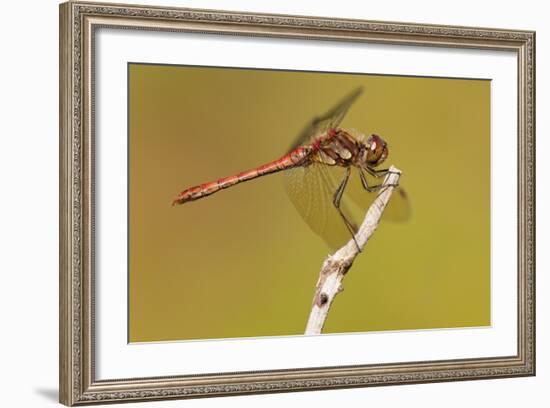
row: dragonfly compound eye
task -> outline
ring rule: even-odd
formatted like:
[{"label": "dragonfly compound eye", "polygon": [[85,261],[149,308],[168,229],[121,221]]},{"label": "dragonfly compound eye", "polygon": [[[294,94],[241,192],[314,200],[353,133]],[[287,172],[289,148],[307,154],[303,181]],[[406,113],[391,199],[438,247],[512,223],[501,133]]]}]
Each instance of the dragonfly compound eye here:
[{"label": "dragonfly compound eye", "polygon": [[387,157],[389,152],[387,147],[387,143],[379,136],[374,134],[369,137],[366,144],[368,149],[367,154],[367,161],[371,166],[376,166],[384,162]]}]

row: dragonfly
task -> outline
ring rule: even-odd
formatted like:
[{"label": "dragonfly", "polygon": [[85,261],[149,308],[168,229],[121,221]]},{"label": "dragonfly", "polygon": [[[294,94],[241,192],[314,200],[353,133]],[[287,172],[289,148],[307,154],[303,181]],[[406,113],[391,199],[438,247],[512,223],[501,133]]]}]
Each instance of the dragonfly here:
[{"label": "dragonfly", "polygon": [[[380,135],[372,134],[368,137],[356,131],[343,129],[340,125],[349,109],[362,93],[362,88],[357,88],[345,97],[330,110],[310,121],[296,139],[286,154],[275,160],[239,173],[185,189],[178,194],[171,205],[177,205],[201,199],[238,184],[277,172],[285,171],[285,186],[289,197],[301,216],[313,231],[333,248],[337,248],[352,237],[359,249],[355,238],[358,228],[360,216],[373,200],[376,194],[369,194],[380,190],[384,185],[378,181],[389,173],[390,169],[380,169],[379,166],[386,161],[389,151],[387,142]],[[397,205],[388,205],[384,215],[392,221],[403,221],[408,219],[410,211],[407,195],[400,187],[390,202],[397,201]]]}]

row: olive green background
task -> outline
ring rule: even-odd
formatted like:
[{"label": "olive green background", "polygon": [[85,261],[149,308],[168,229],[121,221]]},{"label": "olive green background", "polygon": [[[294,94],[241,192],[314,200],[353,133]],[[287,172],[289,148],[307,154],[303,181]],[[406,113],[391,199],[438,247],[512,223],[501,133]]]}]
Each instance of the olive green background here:
[{"label": "olive green background", "polygon": [[282,156],[308,120],[325,112],[355,87],[363,85],[364,93],[352,107],[341,126],[381,135],[389,144],[390,154],[386,164],[394,164],[404,172],[401,181],[409,196],[413,216],[406,223],[382,223],[344,281],[345,291],[336,298],[325,326],[324,333],[460,327],[490,325],[490,81],[455,79],[129,64],[129,341],[136,342],[303,334],[320,267],[330,248],[307,227],[285,194],[282,173],[273,174],[227,189],[204,199],[171,208],[171,200],[185,188],[245,170]]}]

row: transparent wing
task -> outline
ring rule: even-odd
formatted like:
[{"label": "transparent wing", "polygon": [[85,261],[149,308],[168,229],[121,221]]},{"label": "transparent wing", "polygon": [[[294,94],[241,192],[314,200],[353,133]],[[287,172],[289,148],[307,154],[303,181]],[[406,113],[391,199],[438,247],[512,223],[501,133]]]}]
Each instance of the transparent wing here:
[{"label": "transparent wing", "polygon": [[[351,210],[364,214],[368,209],[378,194],[375,192],[369,192],[363,188],[357,169],[354,169],[347,186],[344,196],[351,205]],[[408,195],[403,187],[399,186],[394,192],[382,216],[382,221],[401,222],[405,222],[409,220],[411,216],[411,204]],[[383,182],[383,178],[374,178],[366,173],[367,180],[370,186],[374,186]],[[353,214],[357,217],[357,213]]]},{"label": "transparent wing", "polygon": [[[349,241],[352,237],[343,220],[333,203],[334,195],[345,174],[345,169],[340,167],[323,165],[318,163],[314,163],[304,167],[299,167],[285,172],[285,185],[289,198],[303,219],[313,232],[323,239],[332,249],[336,249]],[[341,202],[340,207],[352,223],[357,227],[359,222],[349,207],[345,196]]]},{"label": "transparent wing", "polygon": [[[314,163],[304,167],[298,167],[285,172],[285,185],[288,196],[302,218],[314,233],[320,237],[333,249],[339,248],[352,238],[341,216],[333,204],[334,194],[344,177],[346,169],[338,166],[330,166]],[[378,192],[369,192],[363,188],[357,169],[353,168],[341,201],[340,207],[350,222],[357,228],[363,222],[366,212],[376,197]],[[410,205],[405,191],[399,187],[392,196],[382,216],[382,221],[404,222],[410,218]],[[370,184],[380,183],[382,179],[375,179],[371,177]]]},{"label": "transparent wing", "polygon": [[395,191],[390,200],[386,208],[384,213],[383,218],[388,221],[399,222],[404,222],[409,221],[412,215],[411,204],[410,200],[406,191],[403,187],[399,186]]},{"label": "transparent wing", "polygon": [[301,145],[302,145],[310,141],[315,136],[325,132],[331,128],[337,128],[340,124],[351,106],[362,92],[362,88],[360,87],[353,91],[342,100],[335,106],[327,112],[313,119],[303,130],[294,141],[289,150],[290,151]]}]

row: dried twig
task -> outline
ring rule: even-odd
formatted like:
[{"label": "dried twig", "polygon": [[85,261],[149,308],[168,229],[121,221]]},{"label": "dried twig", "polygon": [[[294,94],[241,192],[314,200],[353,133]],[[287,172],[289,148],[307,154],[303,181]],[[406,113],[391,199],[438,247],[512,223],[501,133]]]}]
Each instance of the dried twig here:
[{"label": "dried twig", "polygon": [[[342,281],[345,275],[350,268],[353,262],[359,253],[357,246],[352,238],[350,241],[326,259],[321,269],[317,285],[312,307],[305,332],[305,334],[320,334],[329,312],[332,303],[336,295],[343,290]],[[374,201],[368,210],[363,222],[358,231],[355,238],[362,251],[379,224],[383,212],[390,199],[394,189],[398,184],[401,172],[392,165],[390,171],[386,176],[384,180],[383,185]]]}]

